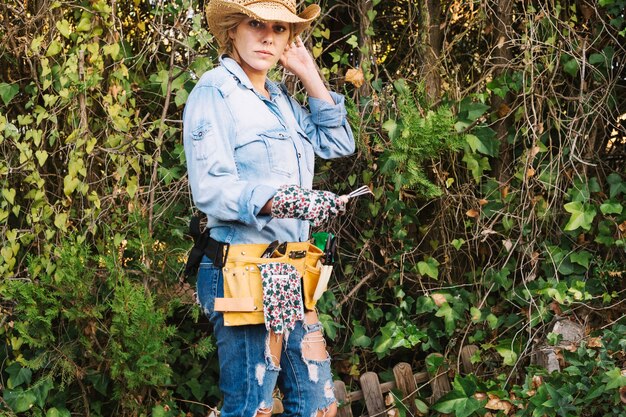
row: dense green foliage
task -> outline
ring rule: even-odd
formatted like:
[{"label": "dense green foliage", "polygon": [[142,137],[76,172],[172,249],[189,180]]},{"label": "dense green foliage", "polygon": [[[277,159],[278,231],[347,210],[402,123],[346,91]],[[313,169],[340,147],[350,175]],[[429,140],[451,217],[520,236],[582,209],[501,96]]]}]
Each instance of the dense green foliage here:
[{"label": "dense green foliage", "polygon": [[[358,145],[357,155],[335,161],[318,161],[316,187],[342,193],[367,183],[375,195],[361,198],[329,226],[340,238],[340,259],[331,288],[318,303],[337,377],[351,385],[366,370],[391,379],[389,369],[401,359],[420,369],[445,367],[454,382],[451,392],[432,405],[429,414],[545,416],[623,416],[626,399],[626,128],[626,44],[625,0],[527,2],[512,0],[466,2],[346,1],[322,0],[323,15],[307,40],[330,86],[348,97],[350,118]],[[193,209],[187,187],[181,136],[181,112],[196,79],[216,62],[216,45],[204,26],[200,3],[187,1],[10,1],[0,4],[0,254],[0,390],[0,414],[12,416],[154,416],[205,415],[219,404],[215,349],[207,323],[194,303],[193,280],[185,281],[181,273],[191,241],[184,235]],[[469,343],[478,346],[473,375],[460,372],[460,350]],[[584,330],[581,339],[566,345],[554,324],[575,322]],[[535,359],[543,351],[554,351],[561,371],[548,373]],[[291,77],[275,72],[299,98],[303,92]],[[420,409],[426,406],[428,392],[420,393]],[[444,355],[439,359],[425,358],[434,351]]]}]

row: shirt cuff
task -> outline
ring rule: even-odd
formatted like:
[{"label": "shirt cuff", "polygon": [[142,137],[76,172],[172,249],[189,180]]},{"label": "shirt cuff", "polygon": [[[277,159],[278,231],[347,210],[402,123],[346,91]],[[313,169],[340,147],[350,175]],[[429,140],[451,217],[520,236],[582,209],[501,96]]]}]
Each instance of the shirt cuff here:
[{"label": "shirt cuff", "polygon": [[258,184],[249,184],[243,191],[239,203],[240,210],[239,219],[242,223],[253,225],[259,231],[264,228],[267,223],[271,220],[271,215],[267,214],[259,214],[260,211],[265,204],[276,194],[277,190],[276,188],[270,186]]},{"label": "shirt cuff", "polygon": [[347,112],[345,106],[345,98],[343,95],[333,92],[329,92],[335,104],[331,104],[324,100],[313,97],[309,97],[309,107],[314,123],[319,126],[328,127],[338,127],[344,125]]}]

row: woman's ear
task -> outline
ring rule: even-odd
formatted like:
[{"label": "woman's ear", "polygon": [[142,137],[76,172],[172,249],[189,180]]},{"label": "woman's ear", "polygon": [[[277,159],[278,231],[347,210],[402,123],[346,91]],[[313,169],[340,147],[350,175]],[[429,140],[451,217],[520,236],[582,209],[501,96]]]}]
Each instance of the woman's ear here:
[{"label": "woman's ear", "polygon": [[235,39],[236,31],[236,27],[234,28],[229,29],[227,33],[228,33],[229,38],[234,40]]}]

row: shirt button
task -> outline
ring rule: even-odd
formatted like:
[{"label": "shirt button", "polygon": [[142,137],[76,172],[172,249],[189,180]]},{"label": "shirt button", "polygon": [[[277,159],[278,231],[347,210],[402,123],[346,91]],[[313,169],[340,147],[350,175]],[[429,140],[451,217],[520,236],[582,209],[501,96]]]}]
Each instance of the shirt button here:
[{"label": "shirt button", "polygon": [[298,158],[301,158],[301,153],[298,152],[297,154]]}]

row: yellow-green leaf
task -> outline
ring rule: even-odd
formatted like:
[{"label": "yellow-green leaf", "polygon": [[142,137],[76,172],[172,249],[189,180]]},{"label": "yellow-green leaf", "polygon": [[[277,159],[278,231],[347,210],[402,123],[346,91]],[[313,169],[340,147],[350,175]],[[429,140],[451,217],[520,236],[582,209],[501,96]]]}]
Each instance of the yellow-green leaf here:
[{"label": "yellow-green leaf", "polygon": [[2,196],[12,205],[14,204],[14,200],[16,195],[16,190],[12,188],[10,189],[2,189]]},{"label": "yellow-green leaf", "polygon": [[58,213],[55,217],[54,224],[59,230],[63,231],[67,230],[66,224],[67,222],[67,213],[63,212],[62,213]]},{"label": "yellow-green leaf", "polygon": [[103,47],[103,51],[105,55],[109,55],[114,60],[118,58],[120,50],[120,47],[118,43],[114,43],[116,44],[106,45]]},{"label": "yellow-green leaf", "polygon": [[80,184],[80,180],[78,178],[68,175],[64,177],[64,193],[66,196],[70,196],[76,189],[79,184]]},{"label": "yellow-green leaf", "polygon": [[91,27],[91,19],[90,17],[85,15],[86,16],[81,17],[81,18],[78,25],[77,24],[76,30],[80,32],[86,32],[90,31]]},{"label": "yellow-green leaf", "polygon": [[132,176],[127,182],[127,184],[126,189],[130,197],[133,198],[138,188],[138,181],[137,176]]},{"label": "yellow-green leaf", "polygon": [[48,154],[46,150],[39,150],[35,152],[35,155],[38,161],[40,166],[43,166],[45,163],[48,157]]},{"label": "yellow-green leaf", "polygon": [[49,57],[56,55],[62,50],[62,44],[55,40],[53,40],[48,47],[47,51],[46,52],[46,56]]},{"label": "yellow-green leaf", "polygon": [[69,38],[70,34],[71,34],[70,23],[65,19],[56,22],[56,27],[59,31],[65,38]]}]

